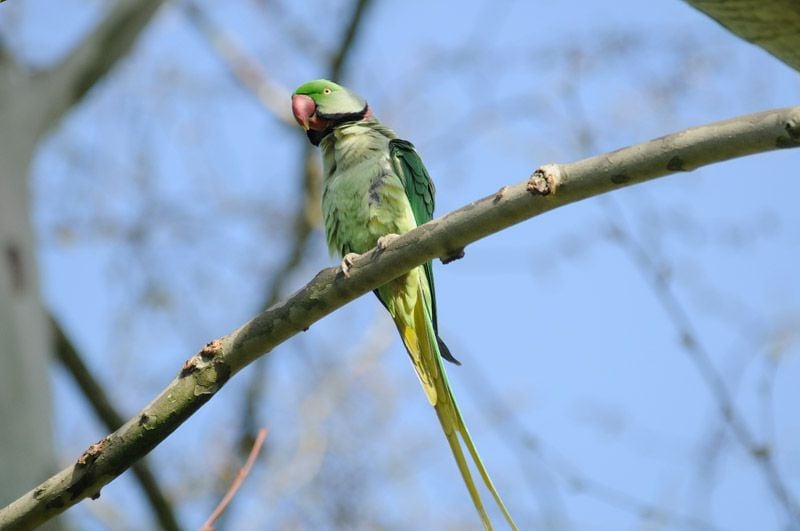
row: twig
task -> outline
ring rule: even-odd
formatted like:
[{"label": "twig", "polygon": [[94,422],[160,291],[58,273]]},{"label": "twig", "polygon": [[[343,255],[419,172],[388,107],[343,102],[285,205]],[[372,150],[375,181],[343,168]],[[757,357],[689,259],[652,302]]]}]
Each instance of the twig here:
[{"label": "twig", "polygon": [[214,531],[213,525],[226,508],[234,496],[249,473],[259,453],[267,433],[267,428],[261,428],[258,433],[245,465],[241,468],[226,494],[215,509],[207,521],[201,526],[201,531]]},{"label": "twig", "polygon": [[[291,248],[283,263],[272,277],[267,296],[261,310],[265,310],[276,303],[282,295],[290,275],[302,264],[307,244],[315,228],[320,224],[320,207],[321,171],[310,146],[307,142],[302,155],[303,162],[302,201],[295,214],[294,225],[294,235]],[[258,409],[257,405],[263,394],[263,389],[266,383],[267,358],[261,358],[256,363],[245,394],[244,408],[240,425],[241,431],[239,438],[240,448],[244,448],[247,441],[252,440],[252,430],[257,425]]]},{"label": "twig", "polygon": [[[609,224],[611,237],[628,255],[643,275],[650,281],[657,299],[669,317],[681,340],[681,345],[710,390],[724,422],[731,430],[748,455],[757,463],[764,474],[770,488],[786,511],[793,525],[800,525],[800,509],[772,459],[772,451],[766,442],[758,444],[746,421],[735,405],[732,395],[692,326],[688,312],[680,302],[671,287],[670,276],[663,273],[669,269],[662,263],[658,263],[637,239],[626,225],[618,221],[621,217],[610,212],[609,208],[615,205],[612,195],[603,198],[604,210]],[[581,100],[570,90],[570,108],[578,115],[577,123],[589,124]],[[584,150],[594,150],[596,134],[586,125],[579,135],[579,143]],[[715,433],[714,438],[721,441],[721,434]]]},{"label": "twig", "polygon": [[203,35],[236,81],[237,81],[258,100],[260,104],[285,125],[294,126],[295,122],[287,104],[290,98],[290,92],[284,87],[272,81],[259,61],[253,57],[209,17],[205,13],[199,6],[192,2],[187,2],[182,5],[187,19],[199,33]]},{"label": "twig", "polygon": [[105,18],[55,66],[34,76],[33,90],[42,91],[46,103],[37,119],[37,133],[41,135],[56,124],[61,117],[75,105],[132,47],[145,28],[163,4],[165,0],[119,0],[111,5]]},{"label": "twig", "polygon": [[327,431],[329,417],[339,408],[360,378],[366,373],[374,369],[374,365],[380,357],[384,355],[394,339],[393,328],[382,315],[369,328],[364,340],[351,352],[346,355],[346,359],[351,360],[347,366],[325,371],[319,381],[314,383],[313,390],[304,396],[298,410],[296,430],[301,436],[293,453],[282,458],[280,468],[270,472],[278,492],[295,492],[311,481],[321,470],[329,437]]},{"label": "twig", "polygon": [[[265,302],[261,309],[267,309],[278,301],[290,275],[302,264],[307,244],[311,236],[320,223],[320,196],[322,177],[315,150],[303,139],[304,146],[301,157],[302,173],[301,200],[294,217],[294,236],[291,247],[284,262],[273,275]],[[259,406],[267,380],[266,372],[269,358],[263,357],[255,363],[245,394],[244,407],[240,424],[241,432],[238,438],[240,448],[245,448],[248,441],[252,440],[252,428],[257,422]],[[334,54],[328,77],[337,80],[343,72],[364,13],[371,0],[358,0],[356,4],[349,22],[345,30],[343,39],[338,51]]]},{"label": "twig", "polygon": [[678,132],[647,142],[567,164],[543,166],[528,179],[503,188],[503,193],[489,195],[400,236],[378,253],[375,248],[356,259],[345,278],[339,268],[324,269],[309,283],[283,302],[258,315],[228,335],[210,342],[185,363],[178,376],[149,404],[123,426],[86,450],[76,463],[56,474],[0,511],[0,529],[28,529],[46,521],[87,497],[99,495],[100,489],[118,476],[167,437],[201,407],[235,374],[264,354],[349,302],[418,266],[520,222],[556,208],[603,193],[680,171],[742,156],[781,148],[800,147],[800,107],[791,107],[743,116]]},{"label": "twig", "polygon": [[[185,8],[186,17],[208,41],[219,58],[245,90],[253,94],[266,110],[277,117],[284,124],[295,125],[287,104],[289,90],[279,86],[269,78],[258,60],[252,57],[222,28],[214,23],[196,3],[186,3]],[[316,153],[304,139],[301,159],[302,171],[301,201],[294,216],[294,235],[291,248],[284,262],[273,276],[263,309],[275,304],[281,295],[288,277],[302,262],[308,240],[320,221],[319,206],[320,202],[321,174]],[[258,407],[267,379],[265,375],[268,361],[265,357],[256,363],[244,395],[244,403],[238,447],[242,449],[249,447],[253,438],[253,428],[257,425]],[[338,79],[344,69],[354,43],[366,9],[372,0],[357,0],[343,32],[341,44],[332,57],[328,77]]]},{"label": "twig", "polygon": [[[238,45],[233,37],[216,23],[195,3],[185,3],[184,8],[188,19],[202,36],[206,38],[219,58],[236,80],[261,103],[262,107],[275,116],[282,123],[294,126],[295,122],[286,104],[290,91],[271,80],[264,67],[242,47]],[[294,235],[290,249],[283,264],[274,273],[262,310],[274,305],[282,295],[288,278],[302,263],[308,240],[320,223],[320,193],[322,177],[316,153],[303,137],[301,193],[301,201],[294,216]],[[267,358],[263,358],[256,363],[244,394],[244,403],[238,447],[243,451],[252,444],[254,438],[253,429],[257,425],[258,407],[266,382]],[[340,45],[331,58],[327,77],[338,80],[344,71],[366,11],[372,0],[356,0],[343,31]]]},{"label": "twig", "polygon": [[709,389],[723,418],[737,440],[752,459],[759,465],[773,493],[784,508],[793,526],[800,526],[800,509],[773,460],[771,450],[758,442],[738,409],[726,385],[713,363],[710,355],[701,342],[691,323],[688,313],[674,293],[668,276],[663,273],[664,269],[657,264],[635,239],[617,223],[610,219],[609,223],[612,230],[612,236],[651,282],[656,296],[672,322],[680,338],[680,343]]},{"label": "twig", "polygon": [[332,56],[329,77],[333,80],[339,80],[343,73],[348,59],[366,11],[373,0],[356,0],[351,16],[343,34],[340,46],[336,53]]},{"label": "twig", "polygon": [[[56,358],[73,378],[92,408],[107,430],[112,431],[123,425],[125,421],[112,404],[106,392],[85,363],[76,348],[55,319],[51,315],[50,320],[54,332],[56,344],[55,349]],[[166,531],[178,531],[180,527],[175,516],[172,506],[162,491],[147,461],[143,459],[133,465],[133,473],[148,501],[161,528]]]},{"label": "twig", "polygon": [[[497,431],[505,434],[501,438],[510,448],[532,490],[542,497],[542,488],[534,482],[542,476],[542,471],[531,471],[531,455],[523,455],[523,450],[533,455],[572,489],[616,508],[652,521],[680,528],[707,531],[719,531],[715,526],[698,518],[683,514],[667,507],[662,507],[587,476],[565,458],[547,445],[538,435],[526,427],[515,410],[506,403],[481,370],[468,371],[467,382],[481,399],[474,402]],[[550,500],[542,499],[542,508],[550,511],[544,516],[549,529],[568,529],[572,527],[566,516],[567,512],[560,497],[552,496]]]},{"label": "twig", "polygon": [[[283,264],[277,271],[273,277],[263,309],[270,307],[277,302],[290,274],[301,265],[307,243],[311,235],[320,222],[320,199],[322,176],[315,150],[303,139],[304,147],[301,159],[303,174],[301,194],[302,200],[295,214],[294,226],[295,232],[292,247]],[[356,0],[352,13],[344,30],[341,42],[338,49],[332,57],[328,75],[330,79],[337,80],[342,76],[366,12],[372,0]],[[251,431],[256,424],[257,408],[256,404],[263,394],[263,389],[267,380],[265,376],[268,360],[264,358],[256,363],[245,396],[245,406],[241,423],[242,431],[239,439],[242,443],[252,438]]]}]

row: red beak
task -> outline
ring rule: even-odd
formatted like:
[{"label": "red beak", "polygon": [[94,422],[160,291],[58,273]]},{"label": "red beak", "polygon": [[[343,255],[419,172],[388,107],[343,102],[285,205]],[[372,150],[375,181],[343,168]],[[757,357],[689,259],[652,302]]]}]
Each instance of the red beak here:
[{"label": "red beak", "polygon": [[312,127],[312,118],[316,112],[316,105],[313,99],[306,95],[296,94],[292,96],[292,112],[297,122],[307,131]]}]

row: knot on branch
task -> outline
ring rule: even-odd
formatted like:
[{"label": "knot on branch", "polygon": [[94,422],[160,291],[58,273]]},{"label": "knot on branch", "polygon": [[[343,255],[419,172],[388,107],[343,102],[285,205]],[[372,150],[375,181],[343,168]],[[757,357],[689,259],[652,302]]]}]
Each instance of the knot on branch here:
[{"label": "knot on branch", "polygon": [[92,464],[102,453],[110,441],[110,436],[106,436],[98,442],[91,445],[78,459],[76,463],[79,466],[87,466]]},{"label": "knot on branch", "polygon": [[180,375],[181,378],[185,377],[193,373],[200,368],[222,355],[222,341],[216,338],[215,340],[208,342],[200,351],[185,362],[181,370]]},{"label": "knot on branch", "polygon": [[783,128],[786,132],[786,136],[780,135],[776,140],[775,144],[777,148],[791,148],[800,146],[800,113],[795,112],[789,116],[784,123]]},{"label": "knot on branch", "polygon": [[555,194],[556,190],[562,179],[562,173],[559,165],[555,164],[547,164],[534,171],[529,178],[527,185],[527,191],[535,195],[546,195]]},{"label": "knot on branch", "polygon": [[445,265],[462,258],[465,256],[465,251],[464,247],[463,247],[450,251],[447,255],[440,257],[441,263]]}]

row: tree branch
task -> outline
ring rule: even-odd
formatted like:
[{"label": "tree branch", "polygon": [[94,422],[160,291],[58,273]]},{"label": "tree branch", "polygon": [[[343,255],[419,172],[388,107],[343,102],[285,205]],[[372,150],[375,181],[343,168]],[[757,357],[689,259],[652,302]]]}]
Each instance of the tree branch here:
[{"label": "tree branch", "polygon": [[453,251],[517,223],[561,206],[603,193],[680,171],[687,171],[712,163],[770,150],[800,146],[800,107],[791,107],[748,115],[686,130],[637,145],[567,164],[543,166],[525,181],[512,185],[402,235],[380,252],[374,249],[356,259],[346,279],[337,267],[322,270],[311,282],[284,301],[263,312],[230,334],[209,343],[185,363],[179,375],[144,409],[120,428],[88,448],[75,464],[63,470],[0,511],[0,529],[29,528],[48,520],[86,497],[97,497],[102,488],[162,441],[204,404],[236,373],[262,355],[347,303],[433,258],[452,255]]},{"label": "tree branch", "polygon": [[[287,105],[290,91],[271,79],[260,62],[239,45],[233,37],[211,19],[197,3],[188,2],[183,5],[186,17],[200,35],[204,37],[235,80],[258,100],[262,107],[272,114],[283,124],[295,128],[295,121]],[[262,310],[276,303],[282,294],[287,278],[302,264],[307,243],[320,221],[320,210],[321,172],[315,151],[306,139],[302,138],[304,146],[300,160],[302,168],[301,191],[301,201],[294,214],[293,233],[291,247],[282,264],[273,275]],[[253,367],[249,383],[245,391],[240,434],[237,438],[239,449],[243,452],[255,442],[259,402],[266,384],[267,358],[262,358]],[[337,49],[331,56],[327,76],[331,79],[339,79],[345,68],[371,0],[355,0],[351,14],[343,26],[341,41]]]},{"label": "tree branch", "polygon": [[[263,310],[278,302],[287,279],[292,272],[300,266],[308,240],[321,221],[320,198],[322,177],[321,169],[314,150],[310,144],[305,139],[301,159],[303,171],[301,203],[297,208],[294,218],[294,236],[292,246],[283,264],[273,276]],[[331,61],[327,76],[330,80],[338,80],[345,70],[347,61],[350,56],[366,11],[372,0],[356,0],[350,17],[344,29],[339,47],[331,57]],[[254,428],[257,424],[256,418],[257,412],[256,402],[262,395],[266,380],[266,357],[257,363],[245,396],[245,407],[241,424],[243,433],[239,437],[241,449],[246,447],[254,436]]]},{"label": "tree branch", "polygon": [[[71,375],[100,420],[109,431],[113,431],[123,425],[125,420],[116,410],[106,392],[83,361],[77,350],[58,323],[54,318],[50,317],[51,325],[53,329],[56,343],[55,353],[57,358]],[[180,527],[169,502],[161,490],[155,477],[147,462],[143,459],[133,465],[133,472],[152,508],[161,528],[166,531],[178,531]]]},{"label": "tree branch", "polygon": [[6,70],[10,70],[19,71],[20,69],[13,54],[9,50],[1,34],[0,37],[0,69]]},{"label": "tree branch", "polygon": [[329,78],[337,82],[345,69],[346,63],[359,32],[363,18],[367,9],[371,4],[371,0],[356,0],[353,10],[343,34],[339,48],[331,58],[331,67],[329,73]]},{"label": "tree branch", "polygon": [[737,36],[762,48],[795,70],[800,71],[800,4],[794,0],[739,0],[735,2],[727,2],[716,0],[686,0],[693,6],[710,17]]},{"label": "tree branch", "polygon": [[622,227],[613,220],[609,220],[613,238],[630,257],[652,285],[655,294],[679,335],[682,348],[688,355],[710,392],[722,417],[737,441],[760,468],[769,486],[779,503],[784,507],[790,522],[790,527],[795,523],[800,524],[800,508],[792,495],[773,458],[772,449],[759,442],[736,405],[732,395],[713,363],[710,353],[706,350],[695,331],[688,313],[678,299],[667,276],[662,273],[664,269],[647,254],[639,243]]},{"label": "tree branch", "polygon": [[267,434],[267,428],[261,428],[245,463],[236,476],[228,491],[215,509],[212,514],[202,526],[200,531],[214,531],[213,525],[226,509],[252,468],[259,453],[264,440]]},{"label": "tree branch", "polygon": [[34,78],[34,89],[44,93],[48,96],[36,100],[47,102],[39,124],[39,134],[43,134],[56,123],[68,111],[126,54],[165,0],[118,0],[105,17],[68,55],[52,68],[38,73]]},{"label": "tree branch", "polygon": [[[701,338],[692,325],[689,313],[679,300],[671,285],[670,275],[662,273],[672,269],[669,264],[663,263],[651,256],[629,228],[625,226],[624,219],[618,212],[610,212],[611,205],[615,205],[613,196],[605,196],[601,202],[608,220],[610,237],[631,259],[651,285],[655,296],[679,335],[681,346],[705,383],[725,423],[737,441],[742,445],[746,455],[752,458],[764,475],[767,485],[786,512],[790,522],[800,523],[800,508],[775,462],[772,450],[767,440],[759,442],[734,401],[734,395],[729,389],[713,362],[710,354],[703,345]],[[577,113],[577,122],[583,124],[589,123],[580,101],[572,91],[567,91],[568,99],[567,106]],[[579,135],[579,142],[586,153],[594,152],[595,136],[590,127],[584,126]]]},{"label": "tree branch", "polygon": [[283,124],[294,128],[296,123],[286,102],[290,100],[290,92],[283,86],[272,81],[259,61],[251,56],[245,49],[238,45],[232,37],[212,21],[199,6],[192,2],[188,2],[182,5],[187,19],[192,25],[208,42],[227,68],[233,77],[237,81],[258,100],[260,104],[278,119]]},{"label": "tree branch", "polygon": [[[629,494],[588,476],[548,445],[534,432],[525,427],[515,408],[508,405],[481,369],[469,373],[467,390],[474,390],[481,398],[475,402],[478,407],[509,448],[518,462],[525,478],[533,491],[541,491],[540,487],[532,483],[545,472],[554,474],[571,489],[621,510],[658,524],[700,531],[718,531],[715,526],[698,518],[677,511],[670,507],[656,505],[634,494]],[[565,514],[544,514],[545,529],[572,529],[572,524],[563,518],[567,511],[560,511]],[[562,503],[558,498],[542,501],[542,507],[551,512]],[[545,465],[536,470],[529,466],[531,458],[537,459]]]}]

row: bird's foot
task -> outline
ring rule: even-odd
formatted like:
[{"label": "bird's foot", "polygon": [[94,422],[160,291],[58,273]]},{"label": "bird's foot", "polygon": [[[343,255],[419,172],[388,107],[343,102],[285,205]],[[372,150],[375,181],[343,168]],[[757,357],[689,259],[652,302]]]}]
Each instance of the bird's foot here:
[{"label": "bird's foot", "polygon": [[355,253],[347,253],[343,258],[341,264],[341,269],[343,274],[345,278],[350,278],[350,269],[352,268],[354,261],[362,255]]},{"label": "bird's foot", "polygon": [[377,249],[379,253],[384,251],[391,242],[397,239],[400,235],[391,233],[382,236],[378,238],[377,243]]}]

